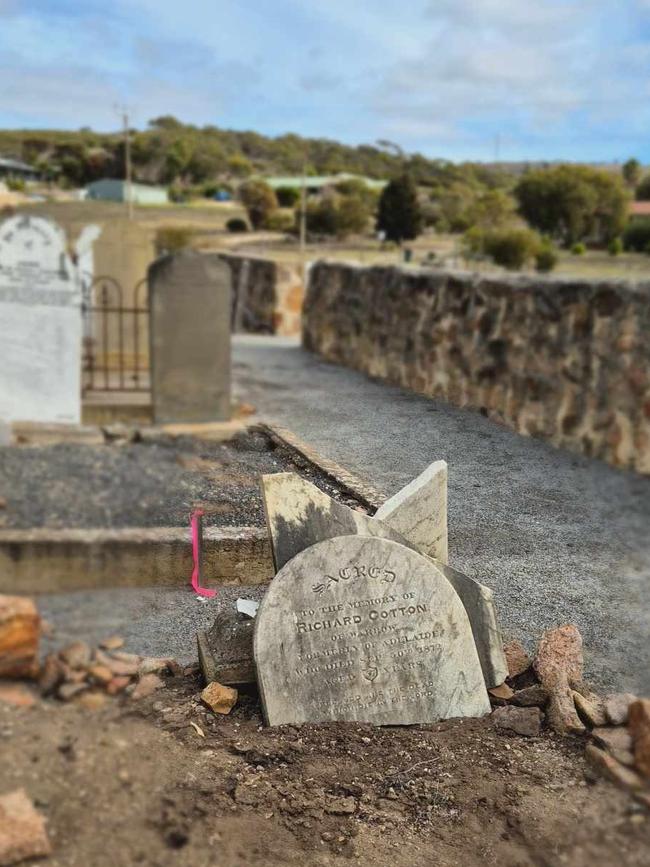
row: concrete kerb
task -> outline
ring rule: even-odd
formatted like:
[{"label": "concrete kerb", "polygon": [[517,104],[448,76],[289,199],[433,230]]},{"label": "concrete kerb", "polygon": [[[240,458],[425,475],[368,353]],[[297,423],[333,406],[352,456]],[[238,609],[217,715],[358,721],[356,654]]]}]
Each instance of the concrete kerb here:
[{"label": "concrete kerb", "polygon": [[[0,529],[0,593],[17,593],[32,594],[118,587],[182,586],[188,582],[193,569],[189,527],[162,527],[154,528],[130,527],[116,529],[100,528],[94,529],[62,528]],[[231,585],[257,585],[270,581],[274,573],[270,541],[265,527],[207,527],[204,531],[204,586]],[[349,495],[374,512],[383,498],[375,490],[335,463],[324,458],[290,431],[265,421],[250,426],[263,431],[274,441],[333,480]]]}]

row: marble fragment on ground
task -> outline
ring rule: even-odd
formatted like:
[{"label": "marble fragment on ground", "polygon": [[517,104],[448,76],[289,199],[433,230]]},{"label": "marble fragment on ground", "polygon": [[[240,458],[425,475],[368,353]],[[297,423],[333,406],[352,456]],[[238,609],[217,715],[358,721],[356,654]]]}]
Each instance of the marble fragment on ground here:
[{"label": "marble fragment on ground", "polygon": [[207,684],[215,681],[227,685],[255,682],[256,678],[253,657],[253,643],[254,619],[244,613],[238,612],[234,605],[218,612],[210,630],[199,630],[197,634],[198,656],[204,678]]},{"label": "marble fragment on ground", "polygon": [[441,460],[433,463],[418,476],[384,503],[377,511],[374,517],[409,540],[419,551],[439,561],[444,564],[448,564],[447,493],[448,470],[446,461]]},{"label": "marble fragment on ground", "polygon": [[491,709],[468,616],[452,585],[432,560],[391,540],[350,534],[320,542],[301,552],[279,570],[262,602],[255,621],[254,651],[259,686],[266,720],[270,725],[330,721],[362,721],[380,725],[426,723],[453,717],[482,716]]},{"label": "marble fragment on ground", "polygon": [[[372,518],[337,502],[315,486],[293,473],[262,475],[262,491],[276,571],[296,554],[317,542],[343,535],[352,534],[391,539],[415,550],[420,550],[418,545],[421,535],[417,520],[413,516],[413,504],[420,501],[425,509],[430,507],[429,495],[418,501],[416,494],[406,498],[403,506],[396,504],[392,511],[393,519],[403,527],[415,533],[415,537],[403,534],[376,516]],[[467,611],[473,631],[487,686],[492,687],[504,682],[508,671],[503,649],[503,643],[491,590],[463,573],[436,561],[436,565],[440,568],[454,587]],[[404,507],[410,512],[407,520],[399,521],[399,510]],[[427,476],[425,471],[419,479]]]}]

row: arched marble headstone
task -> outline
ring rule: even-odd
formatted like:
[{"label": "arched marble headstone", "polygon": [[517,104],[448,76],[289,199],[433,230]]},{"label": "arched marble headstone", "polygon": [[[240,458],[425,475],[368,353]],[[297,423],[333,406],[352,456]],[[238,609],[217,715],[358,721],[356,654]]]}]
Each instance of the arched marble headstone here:
[{"label": "arched marble headstone", "polygon": [[262,602],[256,618],[254,654],[265,717],[269,725],[329,721],[363,721],[381,725],[423,723],[454,717],[483,716],[491,709],[468,617],[458,595],[443,574],[429,559],[391,540],[359,536],[343,536],[320,542],[299,553],[278,572]]},{"label": "arched marble headstone", "polygon": [[78,423],[80,419],[81,308],[80,286],[66,251],[65,235],[57,225],[43,218],[20,214],[0,223],[0,418],[7,420]]}]

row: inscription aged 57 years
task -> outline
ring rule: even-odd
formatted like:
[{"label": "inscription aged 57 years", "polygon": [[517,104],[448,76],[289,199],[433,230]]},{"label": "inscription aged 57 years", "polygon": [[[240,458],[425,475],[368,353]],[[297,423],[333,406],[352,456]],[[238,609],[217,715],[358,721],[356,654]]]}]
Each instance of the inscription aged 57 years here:
[{"label": "inscription aged 57 years", "polygon": [[319,543],[298,554],[279,571],[257,613],[254,649],[261,694],[267,722],[272,725],[333,720],[352,720],[383,724],[424,723],[455,716],[479,716],[489,712],[489,702],[467,614],[451,584],[430,560],[394,541],[371,537],[343,536]]}]

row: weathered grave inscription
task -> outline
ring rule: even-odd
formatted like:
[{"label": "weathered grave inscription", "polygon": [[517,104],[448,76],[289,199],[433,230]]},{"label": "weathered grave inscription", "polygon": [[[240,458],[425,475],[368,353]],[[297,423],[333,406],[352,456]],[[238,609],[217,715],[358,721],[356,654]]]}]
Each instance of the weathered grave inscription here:
[{"label": "weathered grave inscription", "polygon": [[261,604],[256,620],[254,653],[265,716],[270,725],[338,720],[363,721],[379,724],[424,723],[451,717],[484,715],[491,709],[468,618],[459,597],[441,571],[423,556],[390,540],[346,535],[318,543],[298,554],[278,572]]},{"label": "weathered grave inscription", "polygon": [[8,420],[79,423],[80,414],[81,310],[80,285],[67,253],[64,233],[58,226],[42,218],[16,215],[0,224],[0,418]]}]

